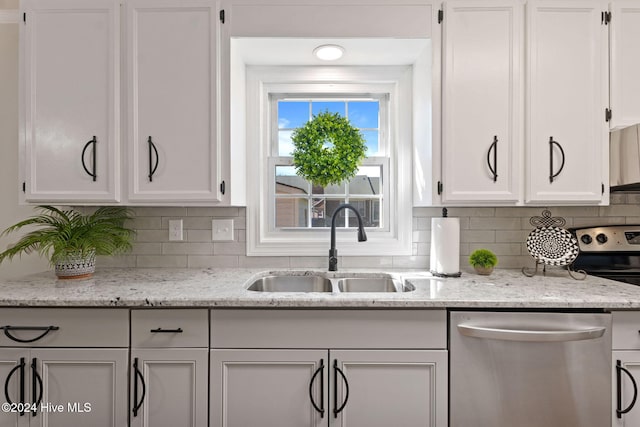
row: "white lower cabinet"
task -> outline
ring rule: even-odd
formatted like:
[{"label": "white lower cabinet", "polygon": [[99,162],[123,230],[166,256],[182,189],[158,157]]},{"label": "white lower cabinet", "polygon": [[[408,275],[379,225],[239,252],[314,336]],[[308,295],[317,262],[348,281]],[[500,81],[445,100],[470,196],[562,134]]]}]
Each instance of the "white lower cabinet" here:
[{"label": "white lower cabinet", "polygon": [[2,359],[0,372],[7,392],[3,400],[15,404],[3,409],[0,415],[0,426],[49,426],[53,427],[84,426],[109,427],[126,426],[126,390],[128,349],[98,348],[100,349],[0,349]]},{"label": "white lower cabinet", "polygon": [[130,427],[176,426],[185,427],[207,427],[208,420],[208,311],[203,309],[153,309],[149,310],[132,310],[131,315],[130,407]]},{"label": "white lower cabinet", "polygon": [[238,350],[215,349],[211,351],[212,408],[212,427],[268,426],[293,427],[330,425],[379,427],[396,426],[446,426],[446,396],[437,396],[447,385],[447,352],[443,350],[300,350],[293,349]]},{"label": "white lower cabinet", "polygon": [[131,427],[144,426],[164,426],[203,427],[207,426],[208,384],[208,349],[132,349],[132,362],[131,385],[130,393],[131,401]]},{"label": "white lower cabinet", "polygon": [[[446,346],[446,322],[444,312],[409,310],[405,311],[347,310],[214,310],[212,315],[211,386],[210,411],[211,427],[237,427],[270,426],[287,427],[350,426],[385,427],[392,426],[421,426],[442,427],[447,425],[448,365]],[[390,330],[379,329],[375,317],[396,331],[394,337]],[[266,340],[270,340],[272,348],[264,348]]]},{"label": "white lower cabinet", "polygon": [[613,313],[612,345],[613,349],[612,360],[612,427],[640,427],[640,404],[635,401],[640,383],[640,333],[640,311],[618,311]]},{"label": "white lower cabinet", "polygon": [[640,427],[640,405],[636,405],[637,381],[640,380],[640,351],[613,351],[613,417],[612,426],[617,427]]},{"label": "white lower cabinet", "polygon": [[0,327],[4,332],[0,342],[0,376],[5,392],[2,400],[5,404],[0,412],[0,427],[31,426],[66,427],[70,426],[127,427],[127,409],[128,311],[115,309],[0,309]]}]

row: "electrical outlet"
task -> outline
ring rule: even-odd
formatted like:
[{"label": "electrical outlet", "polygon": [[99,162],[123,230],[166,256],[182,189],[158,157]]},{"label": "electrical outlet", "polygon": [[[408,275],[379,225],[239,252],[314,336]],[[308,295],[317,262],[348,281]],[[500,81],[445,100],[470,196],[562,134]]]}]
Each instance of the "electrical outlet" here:
[{"label": "electrical outlet", "polygon": [[212,220],[212,241],[234,241],[234,228],[233,219],[225,219],[223,220]]},{"label": "electrical outlet", "polygon": [[169,220],[169,241],[183,241],[183,222],[182,218],[177,220]]}]

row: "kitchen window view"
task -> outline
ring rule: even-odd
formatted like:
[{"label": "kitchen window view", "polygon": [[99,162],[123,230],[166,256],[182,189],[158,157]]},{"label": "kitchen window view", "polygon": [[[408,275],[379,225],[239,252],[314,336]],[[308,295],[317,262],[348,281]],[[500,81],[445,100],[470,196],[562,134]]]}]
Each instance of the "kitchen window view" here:
[{"label": "kitchen window view", "polygon": [[[349,203],[358,209],[367,228],[384,228],[383,204],[387,202],[383,182],[387,174],[388,160],[386,153],[388,121],[386,112],[388,96],[351,96],[336,98],[325,96],[321,98],[297,97],[272,94],[273,119],[272,128],[272,157],[270,161],[270,174],[276,182],[269,200],[273,202],[275,214],[275,229],[305,229],[330,227],[334,210],[343,203]],[[302,126],[316,115],[326,111],[337,114],[348,119],[354,127],[358,128],[365,138],[367,149],[367,156],[355,177],[345,183],[323,187],[313,184],[296,174],[296,168],[292,164],[292,154],[294,147],[291,137],[295,129]],[[345,209],[336,219],[336,226],[341,227],[356,227],[353,214]]]}]

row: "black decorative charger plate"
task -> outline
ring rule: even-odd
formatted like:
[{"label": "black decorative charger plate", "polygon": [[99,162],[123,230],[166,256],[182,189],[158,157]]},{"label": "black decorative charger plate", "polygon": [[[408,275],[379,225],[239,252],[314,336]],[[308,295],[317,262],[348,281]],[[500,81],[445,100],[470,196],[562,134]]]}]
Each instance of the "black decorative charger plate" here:
[{"label": "black decorative charger plate", "polygon": [[563,266],[571,264],[575,259],[579,252],[578,244],[576,239],[568,230],[555,226],[539,227],[531,231],[526,241],[527,249],[532,257],[537,261],[548,265]]}]

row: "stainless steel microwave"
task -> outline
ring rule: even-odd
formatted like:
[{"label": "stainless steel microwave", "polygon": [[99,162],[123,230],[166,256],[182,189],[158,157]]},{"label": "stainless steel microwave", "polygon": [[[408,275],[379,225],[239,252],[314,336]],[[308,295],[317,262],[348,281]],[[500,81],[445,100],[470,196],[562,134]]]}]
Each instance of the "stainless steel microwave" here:
[{"label": "stainless steel microwave", "polygon": [[611,132],[610,137],[610,181],[611,191],[640,191],[640,124],[636,125]]}]

